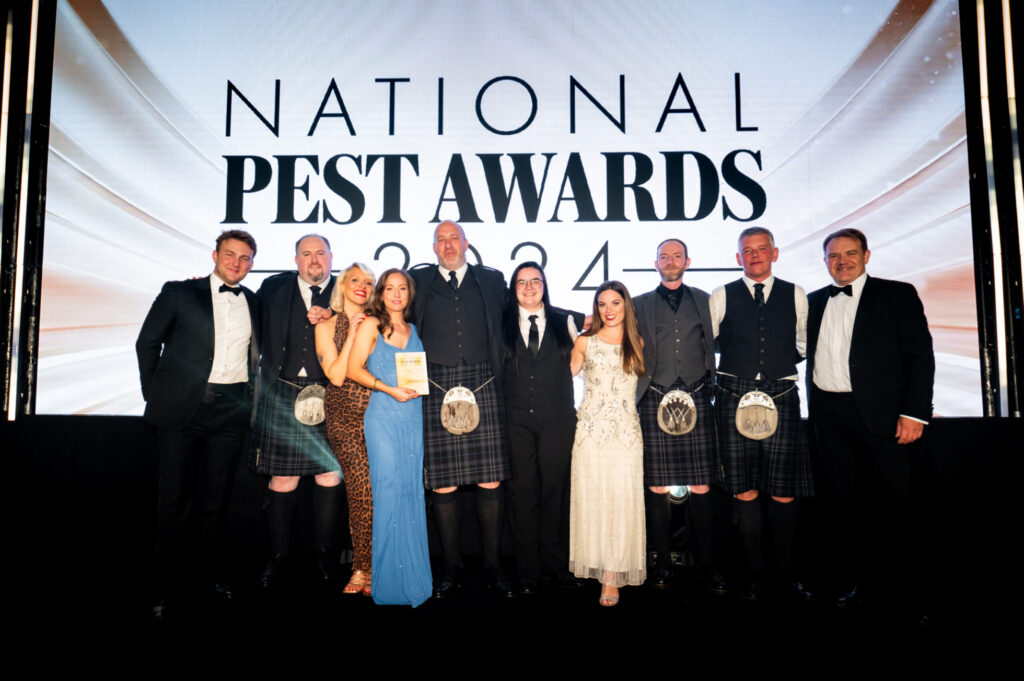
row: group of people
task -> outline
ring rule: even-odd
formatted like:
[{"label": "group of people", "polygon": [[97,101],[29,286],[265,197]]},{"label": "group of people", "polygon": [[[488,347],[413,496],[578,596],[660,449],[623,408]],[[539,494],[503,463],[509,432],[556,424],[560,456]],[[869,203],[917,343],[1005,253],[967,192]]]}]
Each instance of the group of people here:
[{"label": "group of people", "polygon": [[[464,572],[460,544],[461,503],[475,496],[486,586],[500,594],[534,593],[545,580],[570,588],[591,577],[601,582],[600,605],[614,606],[622,586],[643,584],[647,576],[647,541],[655,548],[654,585],[667,587],[672,577],[669,487],[686,485],[693,553],[710,590],[727,589],[718,562],[712,486],[729,492],[746,559],[745,598],[760,598],[768,571],[762,536],[771,537],[775,567],[795,596],[811,598],[793,565],[799,499],[816,493],[808,444],[800,418],[796,364],[806,357],[810,410],[828,494],[837,508],[843,602],[857,598],[863,573],[857,558],[866,555],[863,507],[884,493],[902,514],[909,482],[909,444],[919,438],[930,415],[934,360],[923,308],[912,285],[867,277],[868,241],[858,230],[842,229],[824,239],[824,259],[835,284],[810,294],[771,273],[779,253],[770,230],[755,226],[740,233],[736,258],[744,277],[709,294],[682,282],[690,261],[685,243],[669,238],[657,247],[658,287],[634,299],[617,280],[597,288],[590,317],[551,306],[544,269],[535,261],[519,264],[507,284],[498,270],[466,263],[468,242],[461,226],[446,220],[433,233],[437,264],[375,275],[357,262],[333,278],[330,244],[319,234],[296,242],[296,272],[269,276],[255,294],[239,284],[253,265],[257,244],[244,230],[221,233],[209,278],[166,283],[144,322],[137,345],[146,416],[159,433],[159,617],[180,578],[181,530],[194,513],[211,584],[222,595],[216,562],[230,470],[252,427],[251,467],[269,478],[266,509],[270,556],[260,582],[271,588],[287,569],[296,490],[302,476],[313,476],[313,510],[318,572],[327,579],[338,561],[331,541],[338,512],[338,484],[346,484],[354,558],[345,593],[370,595],[379,603],[419,605],[432,595],[445,599],[461,587]],[[429,391],[423,396],[397,380],[398,353],[425,352]],[[499,561],[507,498],[519,583],[507,581]],[[444,556],[436,581],[430,570],[426,523],[428,504]],[[573,377],[582,373],[585,389],[578,413],[574,405]],[[308,416],[322,394],[322,417]]]}]

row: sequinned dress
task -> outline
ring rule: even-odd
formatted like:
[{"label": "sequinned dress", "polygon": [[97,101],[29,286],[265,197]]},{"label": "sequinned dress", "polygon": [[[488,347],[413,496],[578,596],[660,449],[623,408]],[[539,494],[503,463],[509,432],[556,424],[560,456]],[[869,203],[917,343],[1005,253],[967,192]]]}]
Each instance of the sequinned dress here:
[{"label": "sequinned dress", "polygon": [[646,577],[646,542],[643,485],[643,442],[635,401],[637,377],[622,370],[621,345],[608,344],[595,335],[589,337],[582,373],[585,384],[584,397],[580,408],[572,456],[570,518],[570,570],[579,578],[593,578],[611,586],[641,585]]},{"label": "sequinned dress", "polygon": [[[424,496],[423,447],[423,424],[421,400],[415,399],[402,403],[383,392],[372,392],[365,418],[365,432],[373,497],[372,566],[372,598],[378,604],[404,604],[418,606],[432,595],[432,577],[429,559]],[[366,363],[368,371],[387,385],[397,385],[396,352],[422,352],[423,346],[415,328],[411,325],[410,337],[404,350],[390,345],[379,332],[375,346]]]}]

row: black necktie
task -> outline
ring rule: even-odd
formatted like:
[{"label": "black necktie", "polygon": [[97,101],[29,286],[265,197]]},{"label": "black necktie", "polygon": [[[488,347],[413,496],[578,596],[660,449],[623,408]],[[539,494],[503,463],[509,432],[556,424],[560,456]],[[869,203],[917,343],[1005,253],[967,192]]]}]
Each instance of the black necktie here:
[{"label": "black necktie", "polygon": [[755,303],[758,308],[763,308],[765,304],[764,290],[765,286],[761,283],[755,283],[754,286],[755,295],[754,296]]},{"label": "black necktie", "polygon": [[323,306],[320,303],[321,287],[317,286],[310,286],[311,296],[311,306]]},{"label": "black necktie", "polygon": [[449,284],[453,290],[457,290],[459,288],[459,284],[456,272],[451,270],[449,273]]},{"label": "black necktie", "polygon": [[241,287],[233,287],[226,284],[222,284],[217,291],[222,292],[229,292],[237,296],[241,293],[242,290]]},{"label": "black necktie", "polygon": [[829,293],[830,297],[834,297],[842,293],[846,294],[848,296],[852,297],[852,286],[853,285],[849,284],[841,287],[830,285],[829,289]]},{"label": "black necktie", "polygon": [[529,317],[530,325],[528,337],[528,349],[533,357],[535,356],[539,350],[539,329],[536,321],[537,319],[537,315],[530,315]]}]

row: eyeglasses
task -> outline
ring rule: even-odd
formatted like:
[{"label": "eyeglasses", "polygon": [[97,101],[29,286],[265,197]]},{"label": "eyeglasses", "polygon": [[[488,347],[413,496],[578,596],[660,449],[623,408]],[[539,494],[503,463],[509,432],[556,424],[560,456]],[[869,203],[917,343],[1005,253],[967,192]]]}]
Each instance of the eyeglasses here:
[{"label": "eyeglasses", "polygon": [[543,283],[541,279],[537,278],[526,280],[520,279],[516,281],[516,289],[534,288],[538,288],[542,287]]}]

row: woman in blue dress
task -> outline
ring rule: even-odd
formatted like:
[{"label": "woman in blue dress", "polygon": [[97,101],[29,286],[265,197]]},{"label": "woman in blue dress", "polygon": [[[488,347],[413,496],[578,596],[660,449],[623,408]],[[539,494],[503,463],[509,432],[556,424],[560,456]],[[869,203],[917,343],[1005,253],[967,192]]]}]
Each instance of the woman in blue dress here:
[{"label": "woman in blue dress", "polygon": [[348,377],[373,390],[364,422],[374,508],[372,536],[372,597],[377,604],[405,604],[417,606],[432,596],[432,577],[429,562],[424,497],[422,412],[414,390],[397,385],[396,353],[424,351],[414,325],[409,322],[414,291],[413,281],[404,270],[390,269],[379,278],[366,310],[367,318],[359,327],[349,358]]}]

